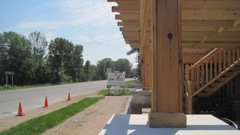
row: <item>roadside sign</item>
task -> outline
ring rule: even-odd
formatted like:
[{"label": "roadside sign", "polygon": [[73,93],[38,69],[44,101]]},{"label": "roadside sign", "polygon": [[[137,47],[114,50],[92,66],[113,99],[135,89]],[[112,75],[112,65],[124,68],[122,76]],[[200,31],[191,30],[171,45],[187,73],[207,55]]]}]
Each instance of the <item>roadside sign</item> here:
[{"label": "roadside sign", "polygon": [[108,73],[107,85],[110,86],[123,86],[125,81],[125,72],[121,73]]}]

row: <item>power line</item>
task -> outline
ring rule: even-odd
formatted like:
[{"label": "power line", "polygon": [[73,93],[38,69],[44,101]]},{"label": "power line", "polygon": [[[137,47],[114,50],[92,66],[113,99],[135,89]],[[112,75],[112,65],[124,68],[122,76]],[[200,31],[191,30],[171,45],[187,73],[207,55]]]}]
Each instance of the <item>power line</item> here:
[{"label": "power line", "polygon": [[82,45],[87,44],[101,43],[106,42],[118,40],[123,39],[124,38],[118,38],[116,39],[104,40],[91,42],[81,43]]}]

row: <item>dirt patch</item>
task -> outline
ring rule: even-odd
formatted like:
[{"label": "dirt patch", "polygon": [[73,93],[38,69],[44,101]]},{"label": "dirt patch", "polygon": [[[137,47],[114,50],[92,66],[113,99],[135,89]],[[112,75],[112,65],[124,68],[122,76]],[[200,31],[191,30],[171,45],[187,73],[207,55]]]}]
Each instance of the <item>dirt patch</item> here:
[{"label": "dirt patch", "polygon": [[77,114],[58,126],[45,132],[43,135],[98,135],[107,122],[111,117],[113,114],[126,113],[127,104],[128,104],[130,97],[131,96],[122,96],[118,97],[114,96],[116,97],[106,97],[100,101],[88,108],[82,112]]},{"label": "dirt patch", "polygon": [[57,110],[73,103],[75,103],[86,97],[92,96],[96,96],[98,92],[92,92],[88,93],[82,94],[78,96],[76,96],[71,98],[71,101],[63,101],[57,102],[53,104],[49,104],[49,106],[50,107],[46,108],[41,107],[25,111],[23,110],[25,114],[25,116],[21,116],[11,115],[5,117],[1,117],[0,120],[0,131],[6,130],[21,123],[33,118],[46,114],[53,111]]}]

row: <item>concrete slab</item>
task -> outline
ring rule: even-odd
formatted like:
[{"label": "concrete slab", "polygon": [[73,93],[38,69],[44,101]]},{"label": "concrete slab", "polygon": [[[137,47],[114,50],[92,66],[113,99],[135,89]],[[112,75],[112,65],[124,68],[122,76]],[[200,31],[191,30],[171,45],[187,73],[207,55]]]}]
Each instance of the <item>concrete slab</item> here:
[{"label": "concrete slab", "polygon": [[99,135],[160,135],[158,134],[165,135],[240,135],[240,130],[237,130],[224,122],[215,117],[211,115],[187,115],[187,128],[151,128],[147,125],[148,119],[148,115],[130,115],[114,114],[102,130]]}]

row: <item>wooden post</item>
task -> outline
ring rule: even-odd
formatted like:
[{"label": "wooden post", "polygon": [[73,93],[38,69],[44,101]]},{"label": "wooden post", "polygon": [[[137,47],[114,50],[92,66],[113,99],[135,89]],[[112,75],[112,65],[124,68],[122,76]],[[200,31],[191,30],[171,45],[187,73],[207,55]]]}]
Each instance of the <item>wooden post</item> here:
[{"label": "wooden post", "polygon": [[144,83],[143,89],[146,90],[151,90],[152,88],[152,48],[150,47],[146,47],[141,49],[145,50],[144,51],[144,65],[143,63],[144,69],[144,74],[143,85]]},{"label": "wooden post", "polygon": [[186,117],[183,113],[183,108],[182,104],[183,98],[183,71],[181,39],[181,18],[180,1],[172,0],[152,0],[152,10],[153,8],[152,17],[152,24],[153,32],[152,30],[153,56],[153,82],[152,103],[151,110],[149,114],[149,127],[186,127]]},{"label": "wooden post", "polygon": [[144,51],[141,47],[140,52],[140,60],[141,72],[141,76],[140,83],[144,83],[145,74],[144,71],[145,71],[144,64]]},{"label": "wooden post", "polygon": [[190,81],[190,78],[189,65],[186,65],[185,69],[186,69],[185,73],[186,73],[187,89],[187,93],[186,97],[187,95],[186,102],[186,111],[188,114],[192,114],[192,90],[191,85],[192,85]]}]

